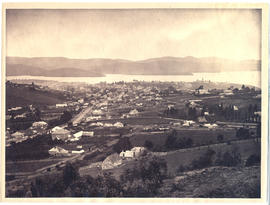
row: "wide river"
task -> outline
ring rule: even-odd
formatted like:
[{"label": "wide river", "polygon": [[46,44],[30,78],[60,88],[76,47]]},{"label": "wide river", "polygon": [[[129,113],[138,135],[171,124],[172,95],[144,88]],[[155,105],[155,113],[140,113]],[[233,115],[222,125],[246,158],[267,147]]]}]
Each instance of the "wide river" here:
[{"label": "wide river", "polygon": [[225,82],[241,84],[250,85],[258,87],[261,87],[261,71],[242,71],[240,72],[230,72],[208,73],[195,73],[192,75],[129,75],[113,74],[109,74],[104,77],[54,77],[32,76],[8,76],[6,80],[25,79],[48,80],[52,80],[60,82],[82,82],[86,83],[93,84],[101,82],[105,82],[110,83],[122,81],[130,82],[134,80],[145,81],[151,81],[174,82],[179,82],[181,81],[186,82],[190,82],[198,80],[205,80],[215,82]]}]

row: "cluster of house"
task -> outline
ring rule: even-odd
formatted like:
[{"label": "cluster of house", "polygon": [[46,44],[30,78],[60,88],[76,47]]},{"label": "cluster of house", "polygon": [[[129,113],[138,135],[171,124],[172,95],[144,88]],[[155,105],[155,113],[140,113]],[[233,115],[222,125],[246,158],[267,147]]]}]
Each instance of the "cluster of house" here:
[{"label": "cluster of house", "polygon": [[92,131],[80,131],[74,134],[70,133],[72,132],[64,128],[57,126],[50,131],[52,138],[52,140],[61,140],[66,142],[69,141],[76,141],[80,140],[82,136],[88,137],[92,137],[94,136],[94,132]]},{"label": "cluster of house", "polygon": [[114,123],[106,123],[98,122],[97,122],[90,123],[90,126],[97,127],[113,127],[120,128],[124,127],[124,124],[120,122],[117,122],[113,124]]},{"label": "cluster of house", "polygon": [[64,157],[71,156],[75,154],[80,154],[84,153],[84,150],[83,150],[81,145],[78,145],[76,150],[67,150],[58,146],[56,146],[52,148],[49,151],[48,149],[48,153],[52,156],[59,157]]},{"label": "cluster of house", "polygon": [[12,142],[13,143],[17,143],[22,142],[28,139],[31,139],[41,134],[45,134],[47,131],[48,124],[46,122],[42,121],[40,121],[32,123],[32,126],[26,130],[21,131],[17,131],[11,134],[10,135],[9,128],[7,128],[6,135],[6,146],[10,146]]},{"label": "cluster of house", "polygon": [[[182,122],[175,122],[171,124],[176,128],[180,126],[185,127],[199,126],[195,121],[191,120],[185,120]],[[206,127],[206,128],[210,129],[214,129],[218,127],[219,126],[215,123],[210,123],[205,120],[201,121],[200,122],[200,126]],[[202,118],[204,117],[200,117],[198,118]]]},{"label": "cluster of house", "polygon": [[195,89],[194,94],[195,95],[199,95],[197,96],[204,95],[216,95],[218,94],[221,98],[225,96],[229,96],[234,95],[232,88],[218,90],[216,89],[204,89],[203,86],[198,87],[200,88]]}]

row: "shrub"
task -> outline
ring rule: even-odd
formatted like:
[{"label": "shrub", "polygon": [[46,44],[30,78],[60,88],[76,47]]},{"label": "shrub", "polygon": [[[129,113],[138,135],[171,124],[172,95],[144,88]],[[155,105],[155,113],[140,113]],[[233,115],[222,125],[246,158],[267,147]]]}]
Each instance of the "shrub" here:
[{"label": "shrub", "polygon": [[217,165],[226,166],[230,167],[239,165],[241,162],[241,156],[239,152],[235,151],[231,153],[227,152],[225,152],[222,157],[220,156],[221,157],[217,159],[216,162]]},{"label": "shrub", "polygon": [[177,170],[178,173],[184,172],[186,169],[183,165],[180,165]]},{"label": "shrub", "polygon": [[208,149],[206,153],[197,160],[193,160],[192,163],[193,170],[194,169],[199,169],[211,166],[212,164],[212,158],[215,153],[215,151],[211,149]]},{"label": "shrub", "polygon": [[71,183],[77,179],[78,179],[79,175],[78,171],[72,164],[68,163],[67,163],[63,171],[63,180],[65,185],[67,186],[71,184]]},{"label": "shrub", "polygon": [[151,141],[147,140],[146,140],[144,144],[145,147],[150,150],[153,148],[153,143]]},{"label": "shrub", "polygon": [[156,196],[158,192],[158,189],[162,186],[163,182],[163,181],[167,176],[167,166],[166,162],[162,159],[156,157],[152,157],[154,158],[146,160],[142,159],[139,163],[139,166],[131,170],[127,169],[121,177],[120,178],[123,185],[124,183],[124,196],[139,196],[143,197],[150,196]]},{"label": "shrub", "polygon": [[217,141],[220,143],[223,142],[224,138],[225,137],[221,134],[220,133],[217,137]]},{"label": "shrub", "polygon": [[236,137],[240,139],[246,139],[250,137],[250,135],[249,130],[244,128],[239,128],[241,129],[238,129],[236,133]]},{"label": "shrub", "polygon": [[259,164],[261,160],[260,156],[258,155],[253,155],[255,154],[251,155],[250,155],[247,160],[245,164],[245,166],[252,166],[256,164]]},{"label": "shrub", "polygon": [[174,129],[168,136],[165,143],[165,147],[168,149],[179,149],[188,148],[192,146],[193,144],[193,140],[191,138],[187,138],[183,137],[184,138],[180,138],[178,137],[177,139],[177,133]]},{"label": "shrub", "polygon": [[113,150],[118,153],[120,153],[120,152],[128,150],[132,148],[130,141],[128,137],[122,137],[124,138],[120,138],[120,140],[113,146]]}]

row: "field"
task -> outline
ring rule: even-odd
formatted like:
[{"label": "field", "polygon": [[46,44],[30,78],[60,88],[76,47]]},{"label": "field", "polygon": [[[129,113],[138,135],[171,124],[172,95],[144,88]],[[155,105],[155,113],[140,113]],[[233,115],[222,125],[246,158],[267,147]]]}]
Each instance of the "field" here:
[{"label": "field", "polygon": [[60,159],[58,160],[54,160],[38,161],[40,160],[24,162],[23,161],[19,162],[13,161],[15,162],[7,163],[6,166],[6,172],[9,173],[15,173],[17,174],[21,172],[32,172],[44,167],[54,164],[62,160],[60,160]]},{"label": "field", "polygon": [[181,166],[187,167],[191,166],[191,164],[193,160],[197,160],[202,156],[205,154],[208,149],[211,149],[216,152],[212,159],[213,163],[216,159],[218,154],[222,154],[228,151],[228,152],[232,153],[232,151],[236,150],[241,154],[241,158],[242,160],[246,160],[250,155],[255,154],[260,154],[260,142],[255,144],[254,139],[250,139],[248,140],[244,140],[231,142],[230,146],[226,143],[217,144],[193,148],[183,149],[169,152],[159,153],[160,152],[153,153],[157,156],[159,156],[165,159],[167,163],[168,168],[168,172],[173,175],[177,174],[177,169]]},{"label": "field", "polygon": [[[193,146],[198,146],[216,143],[218,143],[217,136],[219,135],[223,135],[224,139],[223,137],[224,142],[232,140],[236,140],[236,130],[234,129],[220,129],[210,130],[206,128],[178,128],[177,130],[176,128],[177,134],[177,138],[188,138],[192,139],[193,143]],[[133,146],[144,146],[144,144],[146,140],[150,141],[156,146],[164,146],[166,139],[169,134],[168,132],[160,133],[153,133],[153,134],[145,132],[146,133],[134,134],[131,138],[130,136],[130,140]]]}]

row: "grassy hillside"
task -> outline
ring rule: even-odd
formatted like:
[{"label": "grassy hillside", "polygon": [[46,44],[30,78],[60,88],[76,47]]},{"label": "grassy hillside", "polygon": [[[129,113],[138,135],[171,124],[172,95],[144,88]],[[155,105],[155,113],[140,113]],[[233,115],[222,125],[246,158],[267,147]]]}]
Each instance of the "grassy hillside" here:
[{"label": "grassy hillside", "polygon": [[252,167],[214,167],[193,171],[185,172],[180,176],[175,177],[174,179],[170,179],[166,180],[163,186],[160,191],[161,197],[200,198],[260,198],[260,166],[254,166]]},{"label": "grassy hillside", "polygon": [[18,106],[37,105],[51,105],[59,103],[61,103],[64,101],[64,97],[59,94],[55,94],[50,92],[45,91],[35,90],[23,86],[19,87],[14,87],[7,85],[6,90],[6,107],[9,108]]}]

